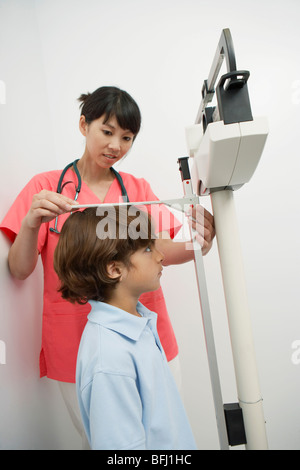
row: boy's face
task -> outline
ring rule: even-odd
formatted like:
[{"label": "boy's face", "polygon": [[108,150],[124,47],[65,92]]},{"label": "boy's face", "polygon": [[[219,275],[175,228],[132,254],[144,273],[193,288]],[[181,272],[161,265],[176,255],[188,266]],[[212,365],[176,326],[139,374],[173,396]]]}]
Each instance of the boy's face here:
[{"label": "boy's face", "polygon": [[122,279],[123,286],[130,290],[135,295],[139,295],[145,292],[154,291],[160,287],[160,280],[162,273],[162,262],[165,256],[156,248],[155,239],[147,247],[139,249],[130,258],[131,266],[123,272]]}]

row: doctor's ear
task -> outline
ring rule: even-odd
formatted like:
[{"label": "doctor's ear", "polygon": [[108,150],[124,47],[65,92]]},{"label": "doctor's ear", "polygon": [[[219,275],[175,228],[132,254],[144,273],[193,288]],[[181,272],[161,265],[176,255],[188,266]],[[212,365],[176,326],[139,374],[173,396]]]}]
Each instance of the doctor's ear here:
[{"label": "doctor's ear", "polygon": [[86,119],[84,115],[82,115],[80,116],[79,125],[79,129],[83,136],[86,136],[86,133],[88,125],[86,121]]},{"label": "doctor's ear", "polygon": [[125,267],[123,263],[116,261],[112,261],[106,266],[106,270],[109,278],[114,279],[119,279],[120,282],[122,280],[122,276],[124,273]]}]

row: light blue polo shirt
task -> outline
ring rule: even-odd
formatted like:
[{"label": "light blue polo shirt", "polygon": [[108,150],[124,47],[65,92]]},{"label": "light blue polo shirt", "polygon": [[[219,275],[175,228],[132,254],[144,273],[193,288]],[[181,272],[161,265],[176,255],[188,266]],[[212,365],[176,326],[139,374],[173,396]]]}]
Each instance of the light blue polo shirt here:
[{"label": "light blue polo shirt", "polygon": [[172,449],[191,450],[197,447],[178,391],[169,367],[157,333],[156,325],[157,315],[138,302],[137,310],[142,316],[138,317],[103,302],[90,301],[92,308],[82,337],[78,354],[76,377],[78,399],[85,430],[92,449],[138,450],[145,449],[167,450]]}]

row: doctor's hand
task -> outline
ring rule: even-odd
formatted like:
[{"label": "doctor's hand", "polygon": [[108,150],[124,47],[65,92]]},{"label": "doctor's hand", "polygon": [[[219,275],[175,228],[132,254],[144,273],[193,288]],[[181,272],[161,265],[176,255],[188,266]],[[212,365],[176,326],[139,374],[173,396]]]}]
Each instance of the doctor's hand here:
[{"label": "doctor's hand", "polygon": [[213,215],[202,206],[199,203],[196,207],[189,209],[189,216],[190,216],[188,220],[190,227],[194,229],[196,233],[195,237],[198,242],[202,248],[202,254],[205,255],[209,252],[212,246],[213,240],[215,236],[215,232],[214,219]]},{"label": "doctor's hand", "polygon": [[77,204],[77,202],[65,196],[52,191],[43,190],[33,196],[31,206],[28,212],[23,221],[29,228],[34,229],[38,229],[42,223],[50,221],[56,217],[64,213],[72,211],[72,205]]}]

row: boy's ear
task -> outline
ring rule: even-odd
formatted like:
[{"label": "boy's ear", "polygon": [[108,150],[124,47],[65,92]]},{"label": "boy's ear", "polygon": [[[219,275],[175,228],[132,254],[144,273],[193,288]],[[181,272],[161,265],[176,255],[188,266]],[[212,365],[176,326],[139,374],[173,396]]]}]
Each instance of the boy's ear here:
[{"label": "boy's ear", "polygon": [[123,263],[117,261],[113,261],[109,263],[108,264],[106,268],[108,276],[112,279],[117,279],[118,277],[120,281],[121,280],[124,269],[124,267]]}]

